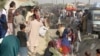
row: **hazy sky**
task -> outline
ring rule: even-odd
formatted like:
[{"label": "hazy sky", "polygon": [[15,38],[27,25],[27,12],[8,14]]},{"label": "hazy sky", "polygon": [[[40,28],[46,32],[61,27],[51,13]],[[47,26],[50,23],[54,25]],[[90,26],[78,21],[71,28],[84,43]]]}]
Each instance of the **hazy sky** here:
[{"label": "hazy sky", "polygon": [[[56,3],[56,0],[37,0],[40,4],[47,3]],[[64,1],[64,3],[69,3],[74,2],[76,0],[61,0],[57,0],[57,3],[63,3],[63,2]],[[83,3],[88,3],[89,1],[89,0],[77,0],[76,1],[85,2]],[[100,2],[100,0],[91,0],[90,1],[91,4],[92,2],[92,4],[96,2]]]}]

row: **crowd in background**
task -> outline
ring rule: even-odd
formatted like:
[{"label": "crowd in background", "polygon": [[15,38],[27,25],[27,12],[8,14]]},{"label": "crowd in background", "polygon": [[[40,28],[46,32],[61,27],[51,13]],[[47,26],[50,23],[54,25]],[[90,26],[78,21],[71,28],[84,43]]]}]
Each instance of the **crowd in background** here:
[{"label": "crowd in background", "polygon": [[[30,7],[28,12],[24,7],[16,9],[16,3],[13,1],[12,1],[9,6],[9,9],[7,13],[6,14],[6,10],[4,8],[0,13],[0,45],[0,56],[18,56],[16,55],[23,56],[40,56],[38,55],[47,56],[67,56],[73,54],[75,53],[73,52],[78,52],[79,45],[78,43],[83,40],[81,38],[81,33],[79,32],[87,33],[91,34],[92,33],[91,20],[90,18],[91,16],[88,11],[89,10],[85,10],[84,14],[81,10],[75,11],[67,11],[64,9],[62,9],[59,13],[57,28],[56,34],[58,38],[51,40],[49,40],[46,44],[46,39],[44,38],[48,31],[50,27],[50,23],[49,18],[50,18],[48,13],[46,13],[43,15],[42,16],[43,12],[38,6]],[[97,51],[97,56],[99,56],[100,55],[100,51],[98,48]],[[62,21],[65,21],[65,24],[63,24]],[[89,56],[87,52],[85,54],[88,56]],[[66,24],[68,24],[66,28]],[[44,42],[44,43],[41,42],[45,41]],[[76,47],[74,46],[77,45]],[[49,45],[46,45],[47,44]]]}]

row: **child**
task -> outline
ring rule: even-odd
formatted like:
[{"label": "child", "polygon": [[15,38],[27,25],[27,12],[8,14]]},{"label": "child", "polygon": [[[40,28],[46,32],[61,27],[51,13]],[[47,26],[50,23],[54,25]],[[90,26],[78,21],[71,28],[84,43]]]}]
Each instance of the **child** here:
[{"label": "child", "polygon": [[52,43],[51,40],[48,44],[47,48],[45,49],[44,56],[52,56],[54,54],[48,50],[52,47]]},{"label": "child", "polygon": [[87,51],[85,52],[85,56],[91,56],[91,53]]},{"label": "child", "polygon": [[56,34],[57,36],[58,34],[58,39],[57,37],[56,42],[57,46],[56,44],[57,49],[61,52],[61,44],[62,36],[61,38],[60,33],[57,29]]},{"label": "child", "polygon": [[58,49],[57,50],[56,44],[57,46],[56,41],[52,40],[51,43],[51,47],[49,49],[50,52],[54,54],[51,56],[62,56]]},{"label": "child", "polygon": [[20,31],[17,32],[17,36],[20,42],[20,48],[19,52],[20,56],[27,56],[28,51],[27,53],[27,46],[26,48],[27,44],[26,41],[27,43],[27,39],[25,31],[26,26],[24,24],[20,24]]},{"label": "child", "polygon": [[48,47],[46,48],[44,56],[61,56],[61,55],[57,48],[56,47],[56,42],[53,40],[52,40],[48,43]]}]

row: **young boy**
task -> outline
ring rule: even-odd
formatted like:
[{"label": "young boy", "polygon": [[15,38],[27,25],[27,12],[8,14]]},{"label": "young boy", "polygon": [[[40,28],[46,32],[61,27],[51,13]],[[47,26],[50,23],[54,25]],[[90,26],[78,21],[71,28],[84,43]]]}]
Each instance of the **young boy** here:
[{"label": "young boy", "polygon": [[17,32],[17,36],[20,42],[20,48],[19,52],[20,56],[27,56],[27,52],[28,54],[27,50],[27,46],[26,48],[27,44],[27,39],[25,31],[26,26],[24,24],[20,24],[20,31]]}]

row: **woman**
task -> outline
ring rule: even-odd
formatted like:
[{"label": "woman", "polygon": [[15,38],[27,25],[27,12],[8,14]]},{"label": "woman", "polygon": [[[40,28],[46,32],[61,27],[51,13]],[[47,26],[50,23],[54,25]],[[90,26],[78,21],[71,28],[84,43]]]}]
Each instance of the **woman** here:
[{"label": "woman", "polygon": [[69,36],[68,36],[70,32],[69,33],[68,29],[64,29],[64,31],[62,35],[62,39],[61,43],[62,47],[62,52],[63,56],[65,56],[69,54],[70,52],[70,51],[71,45],[70,47],[71,43],[69,39],[68,40]]}]

